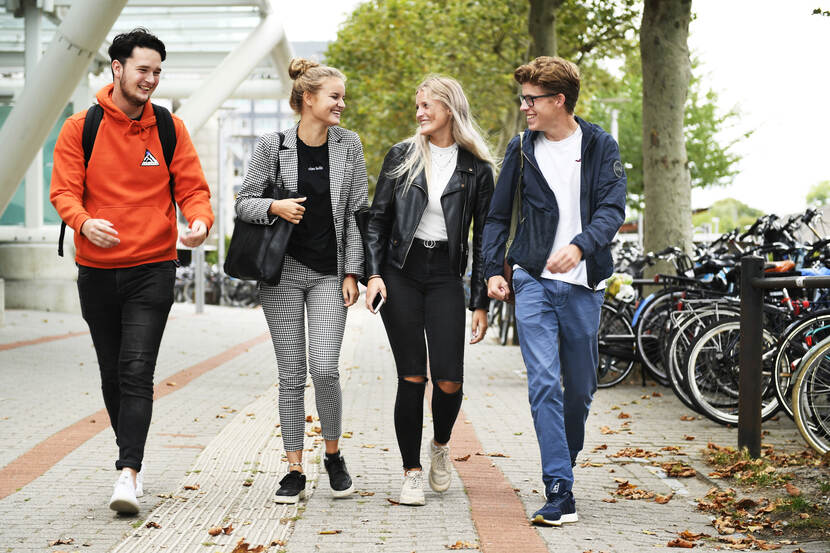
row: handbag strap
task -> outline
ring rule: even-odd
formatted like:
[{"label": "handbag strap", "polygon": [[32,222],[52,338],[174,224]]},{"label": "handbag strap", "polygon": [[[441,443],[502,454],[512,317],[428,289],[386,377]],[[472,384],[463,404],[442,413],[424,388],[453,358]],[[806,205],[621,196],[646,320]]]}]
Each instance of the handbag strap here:
[{"label": "handbag strap", "polygon": [[[279,152],[282,146],[284,135],[282,132],[278,132],[278,144],[276,160],[276,167],[273,184],[271,188],[271,197],[278,200],[278,180],[280,172],[280,161]],[[263,191],[263,197],[266,197],[267,187]]]},{"label": "handbag strap", "polygon": [[524,164],[523,145],[523,133],[518,133],[519,145],[520,169],[516,189],[512,205],[512,211],[509,234],[506,242],[505,257],[513,242],[517,229],[521,212],[521,205],[523,182],[523,168]]}]

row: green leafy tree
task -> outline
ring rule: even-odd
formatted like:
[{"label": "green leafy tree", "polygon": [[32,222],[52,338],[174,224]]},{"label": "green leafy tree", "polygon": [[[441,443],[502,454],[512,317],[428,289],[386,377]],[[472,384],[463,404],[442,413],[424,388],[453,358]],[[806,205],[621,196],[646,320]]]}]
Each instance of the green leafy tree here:
[{"label": "green leafy tree", "polygon": [[760,210],[754,209],[736,199],[731,198],[727,198],[715,202],[707,210],[692,215],[692,222],[694,227],[699,227],[707,223],[714,232],[715,227],[714,220],[717,219],[717,231],[721,233],[727,232],[735,228],[741,228],[751,225],[759,217],[765,213]]},{"label": "green leafy tree", "polygon": [[[692,60],[692,73],[684,114],[684,130],[692,187],[701,188],[726,185],[737,172],[736,166],[741,157],[733,150],[736,143],[750,136],[753,131],[744,131],[731,141],[718,140],[717,134],[738,124],[740,119],[738,110],[732,109],[724,112],[718,109],[718,95],[716,91],[704,88],[700,79],[698,62]],[[618,127],[621,156],[625,163],[628,182],[628,204],[638,210],[643,210],[642,125],[642,76],[638,52],[632,52],[626,59],[622,69],[622,76],[618,81],[609,80],[609,86],[598,93],[605,101],[593,102],[591,117],[604,128],[610,129],[612,109],[618,109]]]},{"label": "green leafy tree", "polygon": [[[528,34],[529,3],[525,0],[371,0],[358,6],[340,29],[337,40],[330,45],[326,54],[327,63],[343,70],[347,76],[347,107],[342,124],[359,132],[363,141],[372,189],[385,154],[389,147],[414,133],[414,89],[430,73],[446,74],[459,80],[466,92],[474,115],[494,147],[494,156],[502,155],[504,129],[516,119],[516,87],[512,77],[513,69],[526,61],[530,42]],[[555,28],[558,54],[581,64],[585,76],[579,109],[590,110],[590,96],[608,76],[606,71],[594,70],[598,60],[618,56],[634,47],[638,13],[634,0],[563,0],[557,9]]]},{"label": "green leafy tree", "polygon": [[830,201],[830,180],[824,180],[812,186],[809,191],[806,198],[808,205],[819,207],[829,203]]}]

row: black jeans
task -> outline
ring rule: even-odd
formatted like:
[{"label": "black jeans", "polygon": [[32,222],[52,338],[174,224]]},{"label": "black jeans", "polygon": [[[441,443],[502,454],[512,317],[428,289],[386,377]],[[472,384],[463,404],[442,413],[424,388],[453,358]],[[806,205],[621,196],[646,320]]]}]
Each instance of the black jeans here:
[{"label": "black jeans", "polygon": [[119,458],[116,462],[117,470],[127,467],[140,470],[152,412],[154,371],[160,343],[174,295],[175,264],[172,260],[127,268],[103,269],[79,266],[78,287],[83,317],[88,324],[99,363],[103,396],[119,449]]},{"label": "black jeans", "polygon": [[462,391],[446,395],[436,384],[441,381],[463,383],[463,370],[465,327],[466,319],[462,278],[450,268],[447,247],[427,249],[416,240],[411,248],[402,270],[386,265],[382,275],[387,291],[387,300],[380,311],[394,357],[399,378],[395,409],[395,428],[405,470],[422,466],[419,461],[423,419],[424,384],[407,381],[405,377],[426,375],[428,354],[430,375],[433,385],[432,409],[435,439],[439,443],[447,443],[460,408]]}]

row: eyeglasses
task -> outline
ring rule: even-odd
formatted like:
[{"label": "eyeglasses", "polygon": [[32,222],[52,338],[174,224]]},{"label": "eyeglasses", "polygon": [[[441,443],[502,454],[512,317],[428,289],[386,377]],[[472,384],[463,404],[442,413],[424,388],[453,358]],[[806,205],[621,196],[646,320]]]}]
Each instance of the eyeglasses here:
[{"label": "eyeglasses", "polygon": [[526,103],[528,107],[533,107],[536,99],[548,97],[554,97],[559,95],[561,93],[547,93],[549,94],[535,95],[525,95],[519,94],[518,99],[522,102]]}]

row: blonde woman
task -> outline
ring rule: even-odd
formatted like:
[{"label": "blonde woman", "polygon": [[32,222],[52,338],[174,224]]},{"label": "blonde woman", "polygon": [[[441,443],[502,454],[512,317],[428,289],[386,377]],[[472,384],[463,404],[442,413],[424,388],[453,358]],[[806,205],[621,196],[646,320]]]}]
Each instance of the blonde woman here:
[{"label": "blonde woman", "polygon": [[386,300],[380,310],[396,363],[398,384],[394,415],[395,428],[405,474],[399,503],[407,505],[425,505],[420,453],[427,360],[427,351],[433,389],[431,401],[434,437],[431,442],[429,484],[436,493],[449,489],[451,473],[448,442],[462,402],[465,312],[462,278],[467,265],[469,228],[473,224],[471,297],[469,307],[472,312],[472,345],[482,340],[486,331],[488,300],[484,284],[481,251],[482,230],[493,190],[493,161],[470,113],[469,104],[459,83],[449,77],[431,76],[417,87],[415,99],[418,128],[414,136],[392,147],[387,154],[377,184],[370,214],[366,244],[368,282],[365,302],[371,311],[378,293]]},{"label": "blonde woman", "polygon": [[[289,244],[280,281],[275,287],[260,283],[260,297],[276,354],[279,377],[279,409],[283,439],[290,470],[281,481],[276,496],[277,503],[295,503],[305,495],[306,477],[303,473],[302,456],[305,418],[304,394],[307,372],[311,374],[326,453],[324,462],[334,497],[347,497],[355,489],[339,449],[342,409],[338,363],[348,307],[358,300],[357,280],[363,275],[364,258],[363,245],[352,215],[356,209],[368,203],[367,179],[362,145],[357,134],[338,126],[345,106],[345,77],[339,70],[302,59],[293,59],[288,70],[293,84],[289,104],[300,117],[298,124],[283,133],[270,133],[260,137],[236,202],[238,217],[253,223],[271,224],[280,217],[296,225]],[[276,176],[278,184],[301,194],[299,198],[276,200],[261,197],[265,186]],[[306,356],[306,321],[308,328],[308,360]]]}]

